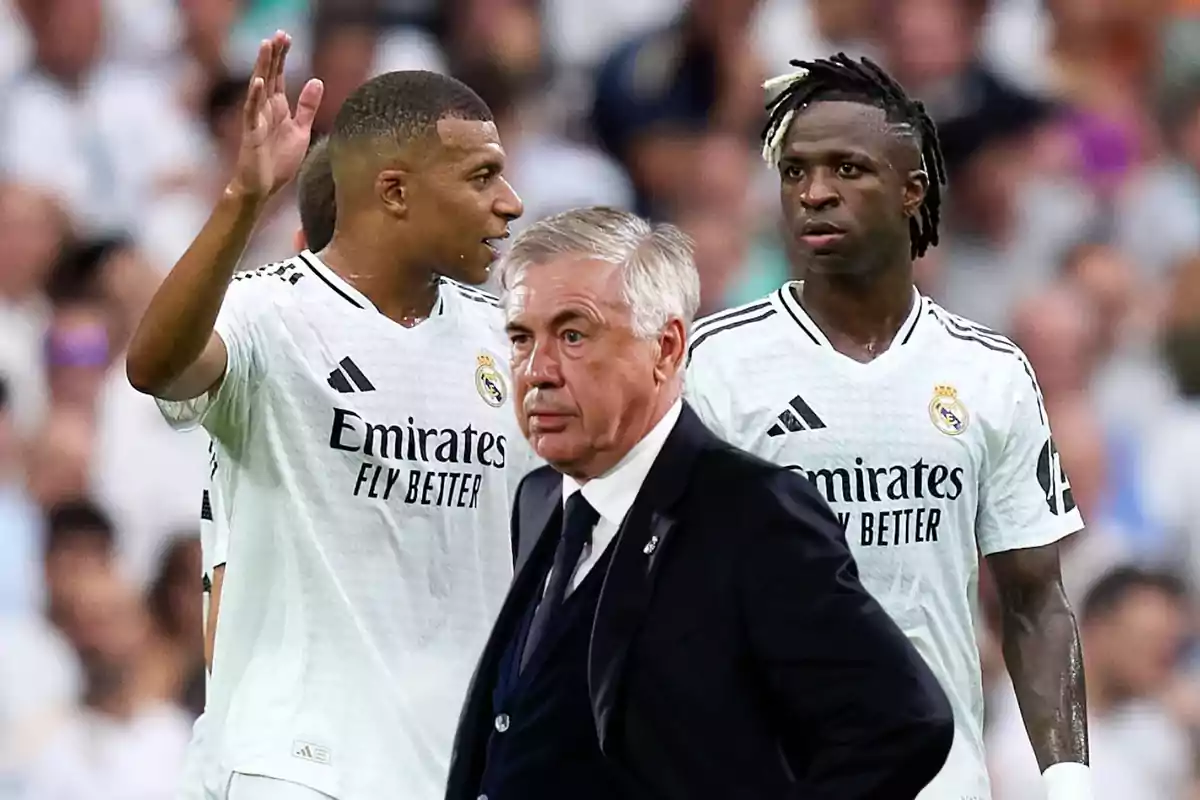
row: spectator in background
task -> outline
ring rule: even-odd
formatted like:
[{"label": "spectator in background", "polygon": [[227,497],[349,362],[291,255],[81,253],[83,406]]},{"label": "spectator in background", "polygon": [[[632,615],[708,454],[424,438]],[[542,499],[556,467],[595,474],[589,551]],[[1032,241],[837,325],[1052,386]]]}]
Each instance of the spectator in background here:
[{"label": "spectator in background", "polygon": [[230,35],[244,0],[178,0],[175,4],[178,10],[181,27],[180,46],[166,66],[171,83],[179,94],[181,102],[199,119],[203,116],[203,102],[213,86],[223,78],[228,68],[226,54]]},{"label": "spectator in background", "polygon": [[1085,296],[1073,286],[1065,282],[1057,282],[1025,297],[1015,309],[1011,326],[1013,340],[1023,349],[1039,378],[1042,393],[1048,403],[1064,400],[1089,389],[1098,357],[1099,318]]},{"label": "spectator in background", "polygon": [[[161,194],[139,220],[136,232],[137,245],[151,263],[165,272],[182,255],[207,219],[212,208],[233,172],[240,146],[242,109],[249,80],[248,76],[225,76],[210,86],[204,109],[212,156],[210,161]],[[258,226],[245,256],[245,263],[270,263],[291,255],[292,236],[299,225],[292,188],[275,196]],[[321,108],[327,108],[332,104],[328,96]]]},{"label": "spectator in background", "polygon": [[60,198],[80,225],[90,231],[114,233],[134,221],[153,181],[164,170],[173,170],[194,157],[195,145],[169,91],[151,74],[104,63],[103,50],[105,15],[103,0],[21,0],[20,9],[34,41],[35,64],[1,94],[6,112],[0,120],[0,168],[19,181],[49,190]]},{"label": "spectator in background", "polygon": [[1161,347],[1178,393],[1177,399],[1155,418],[1155,424],[1147,429],[1142,488],[1144,498],[1170,543],[1170,552],[1182,566],[1193,599],[1200,599],[1200,497],[1196,477],[1196,458],[1200,451],[1200,255],[1182,263],[1170,287],[1161,336]]},{"label": "spectator in background", "polygon": [[600,143],[626,167],[638,192],[638,213],[660,217],[670,214],[687,194],[700,161],[697,154],[705,133],[712,130],[751,137],[764,119],[762,87],[763,69],[750,42],[750,31],[758,0],[692,0],[681,18],[669,26],[626,41],[607,58],[597,73],[592,121]]},{"label": "spectator in background", "polygon": [[[526,210],[524,215],[510,226],[514,233],[543,217],[579,206],[602,205],[627,209],[635,203],[632,188],[623,170],[606,155],[587,145],[570,141],[555,131],[546,117],[542,97],[550,67],[540,49],[540,36],[527,33],[522,39],[533,51],[504,54],[502,47],[484,47],[474,55],[466,56],[455,71],[456,75],[475,90],[491,109],[507,155],[506,174],[521,197]],[[538,26],[538,18],[534,14],[528,24]]]},{"label": "spectator in background", "polygon": [[1061,569],[1064,588],[1074,610],[1082,608],[1087,594],[1096,581],[1110,570],[1130,561],[1135,544],[1134,535],[1123,530],[1110,512],[1111,460],[1102,424],[1086,394],[1077,393],[1047,404],[1046,410],[1052,424],[1058,459],[1064,473],[1070,477],[1072,497],[1088,527],[1063,541],[1060,548]]},{"label": "spectator in background", "polygon": [[110,345],[110,316],[101,298],[79,295],[60,300],[54,309],[45,344],[45,360],[50,401],[53,406],[74,409],[89,415],[95,413],[98,396],[111,364],[112,352]]},{"label": "spectator in background", "polygon": [[90,472],[94,450],[94,424],[90,414],[81,410],[68,408],[54,408],[48,412],[39,430],[27,443],[26,460],[27,482],[32,499],[45,510],[59,503],[74,501],[89,494]]},{"label": "spectator in background", "polygon": [[[325,86],[325,93],[314,122],[314,137],[329,135],[333,130],[334,120],[345,99],[374,74],[379,34],[371,8],[345,10],[332,3],[313,20],[312,75],[322,80]],[[241,79],[240,87],[244,91],[249,79]],[[247,256],[247,263],[261,263],[250,260]]]},{"label": "spectator in background", "polygon": [[[1162,699],[1173,683],[1188,629],[1188,613],[1181,584],[1171,576],[1125,567],[1112,571],[1095,583],[1081,610],[1081,630],[1087,678],[1090,747],[1095,800],[1181,800],[1191,788],[1192,762],[1187,733],[1172,716]],[[1026,800],[1039,796],[1040,782],[1037,766],[1015,707],[1011,695],[1002,700],[988,746],[994,800]]]},{"label": "spectator in background", "polygon": [[158,572],[147,594],[150,626],[147,650],[138,673],[139,695],[185,708],[195,717],[203,710],[203,696],[205,669],[203,642],[202,606],[196,602],[197,576],[202,574],[199,536],[193,532],[169,538],[161,557]]},{"label": "spectator in background", "polygon": [[[697,240],[697,267],[701,273],[701,313],[705,314],[760,299],[792,277],[793,268],[779,239],[777,227],[763,225],[754,189],[756,177],[774,180],[772,173],[738,136],[728,133],[713,132],[702,137],[697,152],[698,163],[704,166],[692,176],[690,189],[675,210],[675,221]],[[771,210],[777,203],[777,187],[771,186]]]},{"label": "spectator in background", "polygon": [[89,601],[85,582],[94,576],[113,573],[115,562],[115,532],[103,511],[87,501],[76,500],[51,507],[46,515],[44,548],[41,556],[42,576],[46,588],[43,613],[17,617],[0,618],[0,653],[20,653],[20,658],[0,658],[0,780],[20,774],[62,721],[62,713],[74,703],[81,686],[78,666],[69,644],[78,638],[79,603]]},{"label": "spectator in background", "polygon": [[45,384],[42,368],[43,343],[49,316],[49,309],[44,294],[46,280],[65,242],[70,220],[49,194],[21,184],[0,182],[0,269],[0,373],[9,379],[11,407],[19,432],[29,434],[38,423],[45,401]]},{"label": "spectator in background", "polygon": [[29,496],[26,485],[21,448],[12,414],[7,381],[0,377],[0,616],[35,614],[42,601],[42,582],[37,574],[37,566],[41,544],[41,523],[39,511]]},{"label": "spectator in background", "polygon": [[693,240],[695,266],[699,274],[701,291],[698,316],[703,316],[728,307],[733,283],[739,276],[749,254],[748,228],[740,214],[724,212],[711,205],[698,205],[684,210],[676,218],[676,225]]},{"label": "spectator in background", "polygon": [[1115,199],[1112,217],[1112,240],[1128,255],[1134,257],[1132,265],[1140,282],[1159,281],[1167,277],[1178,262],[1200,249],[1200,84],[1193,78],[1182,84],[1169,86],[1161,94],[1159,120],[1161,127],[1161,150],[1151,150],[1145,155],[1157,157],[1129,176]]},{"label": "spectator in background", "polygon": [[70,635],[71,608],[74,585],[80,576],[98,572],[109,572],[115,569],[117,548],[114,528],[106,513],[96,505],[84,499],[76,499],[55,504],[48,509],[44,553],[44,576],[47,593],[46,614],[51,623]]},{"label": "spectator in background", "polygon": [[1053,107],[995,73],[978,56],[988,2],[984,0],[898,0],[882,5],[878,32],[889,67],[912,95],[921,98],[936,122],[949,176],[945,222],[938,254],[941,266],[931,295],[949,310],[1005,333],[1016,303],[1051,277],[1059,252],[1077,239],[1077,231],[1089,220],[1086,196],[1051,180],[1046,165],[1060,154],[1042,145],[1043,131],[1052,118]]},{"label": "spectator in background", "polygon": [[111,798],[168,798],[173,796],[190,732],[188,717],[179,708],[140,697],[135,676],[147,642],[147,619],[136,592],[111,570],[80,575],[74,580],[71,626],[73,644],[83,669],[84,685],[79,704],[59,723],[27,772],[23,797],[33,800],[62,797],[74,800],[107,800]]},{"label": "spectator in background", "polygon": [[878,0],[806,0],[798,3],[791,0],[763,0],[755,28],[755,38],[772,75],[784,74],[790,71],[789,61],[794,58],[815,58],[843,51],[852,57],[868,56],[880,62],[884,59],[878,55],[875,38]]}]

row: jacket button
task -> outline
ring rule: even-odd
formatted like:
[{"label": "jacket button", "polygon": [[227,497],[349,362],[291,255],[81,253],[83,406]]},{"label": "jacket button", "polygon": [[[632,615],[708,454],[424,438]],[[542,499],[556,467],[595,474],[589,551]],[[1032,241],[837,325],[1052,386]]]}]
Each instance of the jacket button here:
[{"label": "jacket button", "polygon": [[509,729],[510,725],[510,719],[508,715],[503,712],[495,717],[494,724],[495,730],[498,732],[503,733]]}]

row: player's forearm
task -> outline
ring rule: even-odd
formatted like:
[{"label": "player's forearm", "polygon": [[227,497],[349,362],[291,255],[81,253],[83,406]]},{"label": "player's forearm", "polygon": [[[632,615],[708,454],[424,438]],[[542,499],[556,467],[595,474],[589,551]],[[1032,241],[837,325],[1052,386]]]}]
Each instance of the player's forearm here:
[{"label": "player's forearm", "polygon": [[204,227],[162,283],[144,314],[130,345],[127,358],[127,373],[132,386],[145,393],[162,397],[177,379],[200,357],[212,336],[215,322],[233,273],[248,244],[266,198],[231,187],[227,188]]},{"label": "player's forearm", "polygon": [[1088,763],[1086,699],[1081,648],[1075,619],[1060,585],[1055,584],[1005,604],[1003,619],[1004,655],[1027,731],[1041,770],[1061,762]]}]

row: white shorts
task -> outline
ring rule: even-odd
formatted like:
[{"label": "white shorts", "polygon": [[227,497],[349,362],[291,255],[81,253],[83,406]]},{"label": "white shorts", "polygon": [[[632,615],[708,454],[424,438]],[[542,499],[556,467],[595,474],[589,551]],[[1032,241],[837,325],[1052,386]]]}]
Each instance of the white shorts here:
[{"label": "white shorts", "polygon": [[300,784],[257,775],[250,775],[236,772],[231,776],[225,800],[335,800],[330,796]]}]

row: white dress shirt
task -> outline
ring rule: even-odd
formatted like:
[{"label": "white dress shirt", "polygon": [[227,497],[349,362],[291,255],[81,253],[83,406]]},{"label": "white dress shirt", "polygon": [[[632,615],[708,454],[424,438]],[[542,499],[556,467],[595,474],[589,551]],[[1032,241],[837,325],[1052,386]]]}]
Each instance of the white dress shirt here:
[{"label": "white dress shirt", "polygon": [[569,476],[563,475],[563,504],[577,491],[581,491],[585,499],[600,515],[593,532],[591,544],[585,547],[567,592],[576,589],[616,536],[624,519],[634,502],[644,481],[681,413],[682,401],[676,401],[659,422],[630,451],[619,463],[603,475],[581,484]]}]

